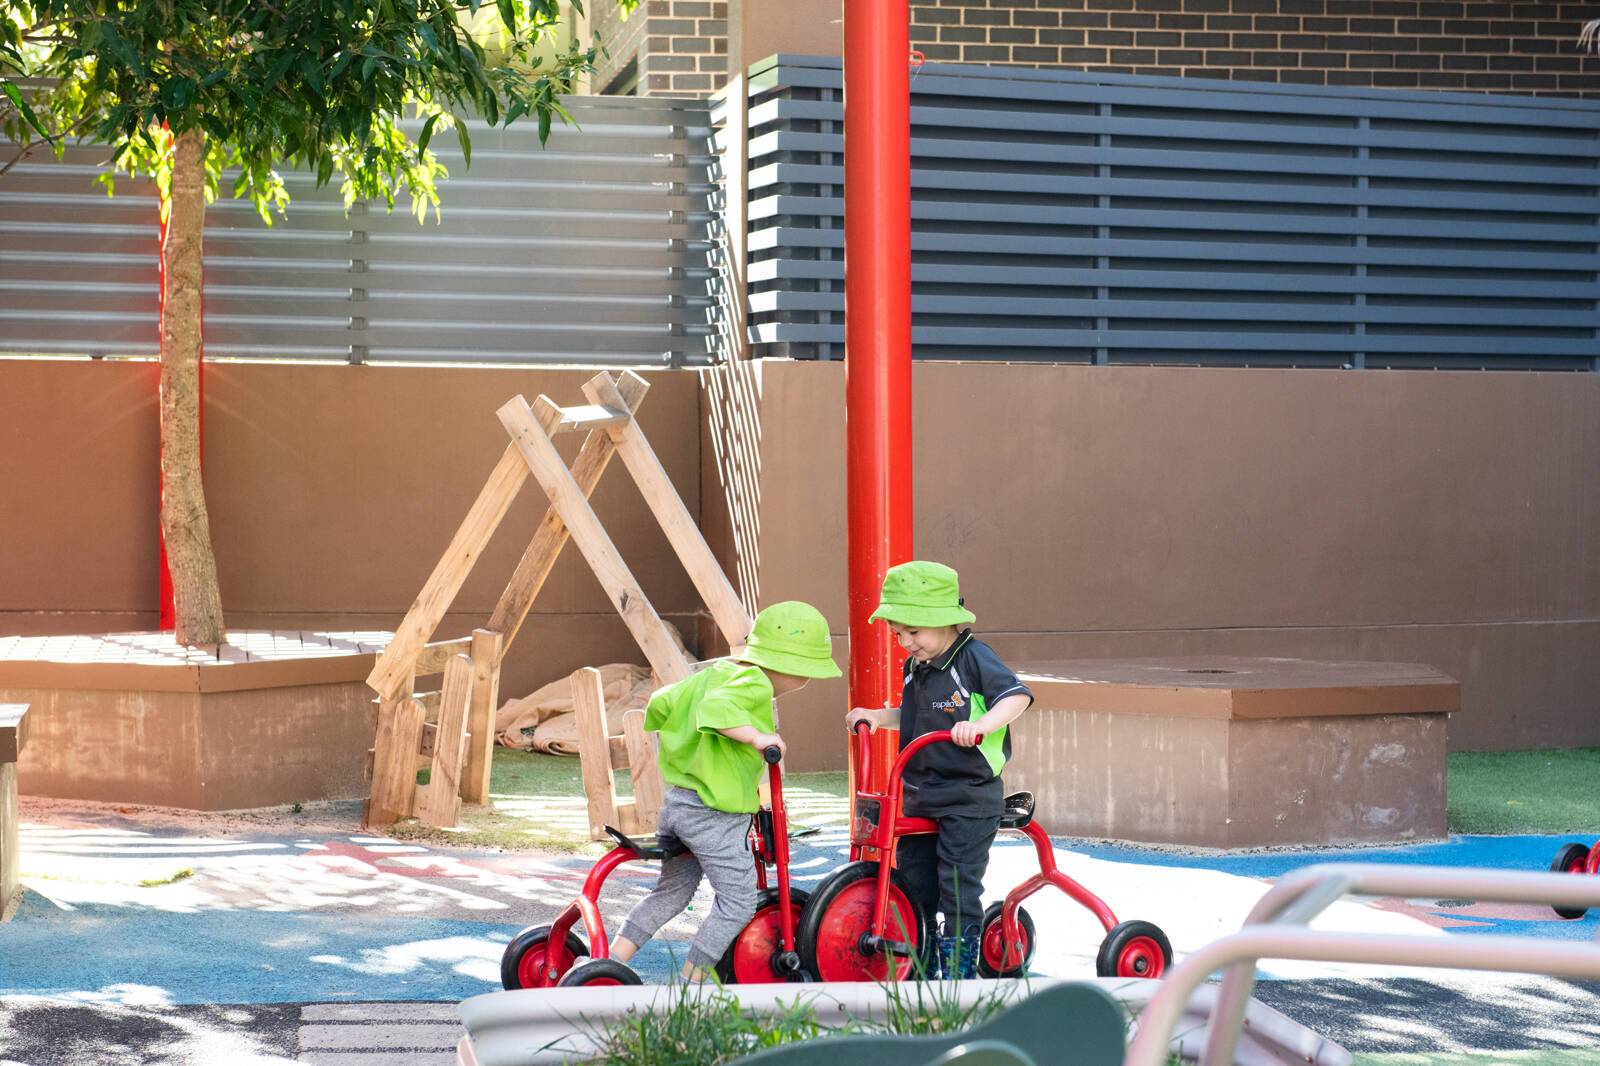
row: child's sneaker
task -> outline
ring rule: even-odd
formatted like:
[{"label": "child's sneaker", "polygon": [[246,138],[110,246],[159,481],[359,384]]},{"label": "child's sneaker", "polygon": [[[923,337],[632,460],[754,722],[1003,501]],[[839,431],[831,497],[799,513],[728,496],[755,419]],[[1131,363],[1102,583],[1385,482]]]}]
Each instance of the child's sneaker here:
[{"label": "child's sneaker", "polygon": [[964,937],[939,937],[939,950],[940,976],[947,980],[975,979],[977,975],[977,955],[979,945],[977,936]]}]

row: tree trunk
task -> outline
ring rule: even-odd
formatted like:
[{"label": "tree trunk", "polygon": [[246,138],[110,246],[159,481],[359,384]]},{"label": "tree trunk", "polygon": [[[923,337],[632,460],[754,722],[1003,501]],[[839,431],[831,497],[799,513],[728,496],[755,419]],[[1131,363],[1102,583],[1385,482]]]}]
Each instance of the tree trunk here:
[{"label": "tree trunk", "polygon": [[202,351],[203,240],[205,204],[204,133],[190,131],[177,136],[162,260],[160,423],[162,491],[161,521],[174,592],[177,640],[184,645],[220,644],[226,640],[219,588],[200,467],[200,362]]}]

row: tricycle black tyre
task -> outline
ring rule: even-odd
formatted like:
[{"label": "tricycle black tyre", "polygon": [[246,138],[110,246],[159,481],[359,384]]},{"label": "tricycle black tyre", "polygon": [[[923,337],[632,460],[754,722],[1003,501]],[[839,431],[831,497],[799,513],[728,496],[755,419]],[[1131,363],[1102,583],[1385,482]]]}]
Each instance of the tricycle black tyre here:
[{"label": "tricycle black tyre", "polygon": [[1018,907],[1018,919],[1023,936],[1023,957],[1019,966],[1004,967],[1002,916],[1003,901],[992,903],[986,910],[982,919],[977,964],[978,973],[985,978],[1009,978],[1026,974],[1037,947],[1034,921],[1024,907]]},{"label": "tricycle black tyre", "polygon": [[[729,946],[715,968],[716,975],[723,984],[775,983],[803,979],[801,973],[793,976],[766,975],[759,966],[752,965],[757,955],[769,955],[781,936],[777,930],[778,906],[778,892],[776,888],[768,888],[759,895],[755,915]],[[801,889],[791,888],[791,907],[795,914],[796,941],[798,945],[800,917],[810,894]]]},{"label": "tricycle black tyre", "polygon": [[[1550,872],[1586,874],[1590,848],[1580,843],[1569,843],[1559,850],[1550,865]],[[1557,917],[1570,920],[1583,918],[1587,912],[1587,908],[1579,908],[1552,906]]]},{"label": "tricycle black tyre", "polygon": [[1150,922],[1134,920],[1119,923],[1108,932],[1097,954],[1096,971],[1098,976],[1159,979],[1172,965],[1172,951],[1167,937],[1159,927]]},{"label": "tricycle black tyre", "polygon": [[897,869],[890,872],[890,919],[886,934],[891,938],[912,937],[913,957],[901,957],[892,978],[883,954],[864,955],[856,946],[861,936],[870,932],[878,862],[861,861],[848,864],[824,879],[812,893],[801,917],[797,939],[802,969],[818,981],[846,980],[851,981],[906,980],[930,974],[938,940],[930,935],[929,917],[912,897],[903,875]]},{"label": "tricycle black tyre", "polygon": [[559,981],[557,987],[614,986],[642,986],[642,980],[629,966],[616,960],[607,958],[587,961],[572,968]]},{"label": "tricycle black tyre", "polygon": [[551,925],[543,924],[524,929],[508,944],[503,954],[501,974],[503,987],[508,990],[554,986],[561,976],[571,969],[577,959],[589,955],[587,944],[569,927],[565,940],[566,958],[555,960],[557,972],[554,979],[550,978],[543,957],[547,951]]}]

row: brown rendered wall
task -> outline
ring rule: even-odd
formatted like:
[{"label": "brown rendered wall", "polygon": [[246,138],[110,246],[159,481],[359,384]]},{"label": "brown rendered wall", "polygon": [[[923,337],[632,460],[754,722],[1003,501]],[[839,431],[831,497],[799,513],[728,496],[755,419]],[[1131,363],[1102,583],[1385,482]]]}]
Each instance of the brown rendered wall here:
[{"label": "brown rendered wall", "polygon": [[[1600,95],[1600,57],[1585,53],[1575,42],[1581,24],[1596,15],[1593,5],[1518,0],[1082,0],[911,0],[911,44],[929,60],[1321,85],[1481,91],[1584,96]],[[841,54],[842,0],[732,0],[734,70],[775,53]],[[676,78],[706,70],[684,61],[686,21],[665,22],[667,6],[690,7],[681,0],[647,0],[652,12],[661,8],[663,22],[637,45],[642,70],[666,55],[681,75],[665,71],[641,84],[641,93],[678,95],[704,91]],[[692,32],[702,35],[716,31],[714,23],[699,23]],[[719,88],[725,75],[716,73],[707,89]]]},{"label": "brown rendered wall", "polygon": [[[583,402],[579,388],[595,371],[216,364],[206,367],[205,482],[229,628],[392,629],[419,590],[508,441],[493,412],[511,395],[547,393],[559,403]],[[155,366],[147,363],[0,360],[0,634],[95,632],[155,628],[157,510]],[[564,551],[509,656],[503,694],[520,694],[583,665],[643,659],[576,550]],[[693,639],[696,594],[620,463],[612,465],[595,494],[596,509],[654,605]],[[698,510],[698,391],[692,373],[645,373],[652,384],[640,421],[691,511]],[[486,620],[544,508],[543,497],[530,480],[440,627],[439,637],[461,636]],[[567,434],[558,443],[570,462],[579,440]]]},{"label": "brown rendered wall", "polygon": [[[1452,749],[1494,749],[1600,743],[1600,494],[1593,456],[1600,445],[1600,375],[1203,369],[918,363],[915,368],[917,554],[956,565],[981,633],[1012,661],[1167,655],[1249,655],[1429,663],[1463,682],[1463,711],[1448,724]],[[815,601],[833,623],[842,654],[845,580],[843,364],[770,362],[740,373],[756,383],[707,390],[707,424],[754,428],[719,437],[708,429],[703,460],[705,528],[763,604],[794,597]],[[815,683],[788,701],[782,725],[798,768],[840,764],[843,683]],[[755,451],[760,500],[735,485],[741,524],[724,515],[718,457]]]},{"label": "brown rendered wall", "polygon": [[[1593,458],[1600,446],[1600,375],[1210,369],[922,363],[916,366],[918,553],[957,565],[982,631],[1012,660],[1171,655],[1275,655],[1431,663],[1462,681],[1464,711],[1449,722],[1453,749],[1600,744],[1600,489]],[[573,400],[588,371],[215,364],[207,372],[207,473],[225,604],[233,627],[392,627],[415,595],[503,446],[493,409],[514,392]],[[0,362],[0,633],[109,631],[155,624],[155,368],[133,362]],[[833,620],[844,659],[843,365],[771,362],[700,372],[654,373],[641,422],[741,589],[754,600],[811,599]],[[564,553],[510,659],[504,693],[512,696],[579,666],[639,657],[579,556]],[[698,599],[620,466],[609,471],[595,498],[600,513],[655,605],[694,635]],[[839,766],[843,685],[819,682],[784,703],[796,769]],[[459,636],[486,618],[540,505],[528,487],[440,633]]]}]

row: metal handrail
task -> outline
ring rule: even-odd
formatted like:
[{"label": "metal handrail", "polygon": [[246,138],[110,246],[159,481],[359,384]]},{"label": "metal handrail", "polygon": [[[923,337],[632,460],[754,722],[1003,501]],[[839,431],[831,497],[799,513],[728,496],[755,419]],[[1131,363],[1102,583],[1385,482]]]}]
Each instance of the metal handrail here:
[{"label": "metal handrail", "polygon": [[1161,987],[1140,1016],[1138,1029],[1124,1066],[1158,1066],[1164,1061],[1175,1025],[1193,991],[1219,969],[1226,969],[1199,1066],[1220,1066],[1231,1063],[1255,980],[1255,962],[1268,958],[1505,971],[1568,977],[1600,978],[1600,945],[1493,935],[1465,937],[1413,937],[1317,931],[1299,928],[1345,895],[1444,896],[1485,901],[1600,907],[1600,879],[1562,874],[1371,864],[1320,864],[1286,874],[1254,905],[1242,930],[1199,949],[1165,975]]}]

